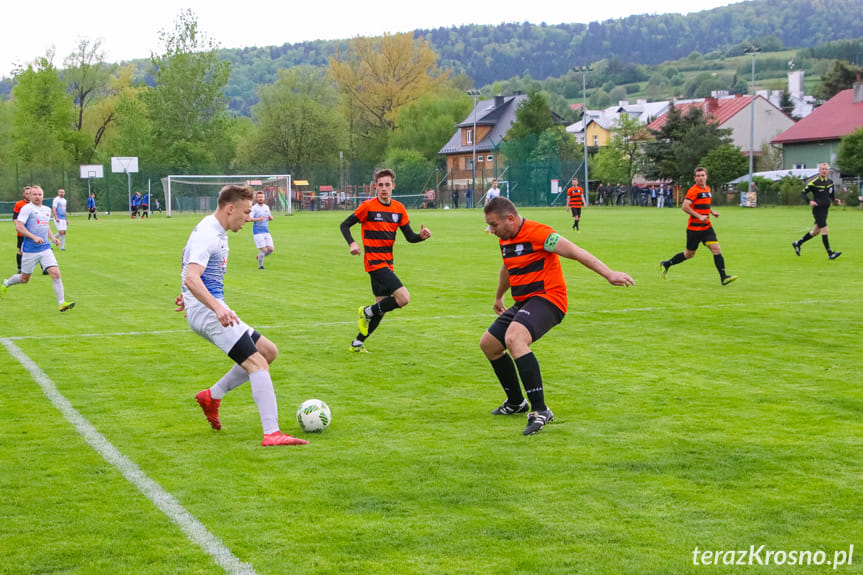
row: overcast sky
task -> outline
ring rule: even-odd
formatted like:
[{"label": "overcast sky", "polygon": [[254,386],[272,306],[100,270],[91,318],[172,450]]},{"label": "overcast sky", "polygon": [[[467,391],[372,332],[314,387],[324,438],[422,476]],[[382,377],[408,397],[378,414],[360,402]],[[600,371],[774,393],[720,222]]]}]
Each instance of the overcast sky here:
[{"label": "overcast sky", "polygon": [[524,22],[552,24],[599,21],[636,14],[690,13],[736,3],[732,0],[632,0],[563,2],[559,0],[495,0],[483,2],[466,2],[462,0],[434,0],[430,2],[413,2],[402,0],[282,0],[278,2],[240,2],[152,0],[140,2],[118,0],[60,1],[8,0],[2,9],[5,24],[0,35],[0,77],[8,77],[16,64],[27,65],[54,47],[54,64],[60,67],[81,39],[101,40],[107,62],[145,58],[162,50],[157,38],[160,30],[172,30],[180,12],[188,7],[197,16],[200,30],[226,48],[279,45],[319,39],[339,39],[468,24],[493,24]]}]

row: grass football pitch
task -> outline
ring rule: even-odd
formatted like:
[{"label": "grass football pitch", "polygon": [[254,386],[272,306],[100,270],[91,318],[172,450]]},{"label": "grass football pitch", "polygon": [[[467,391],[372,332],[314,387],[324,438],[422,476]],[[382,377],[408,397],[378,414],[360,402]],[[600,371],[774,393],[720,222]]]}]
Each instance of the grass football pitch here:
[{"label": "grass football pitch", "polygon": [[[71,218],[66,252],[56,250],[72,311],[59,314],[49,279],[35,274],[29,285],[12,287],[0,305],[0,573],[147,574],[474,574],[863,572],[863,388],[861,382],[863,351],[863,211],[831,209],[831,244],[844,255],[830,262],[818,238],[806,243],[799,258],[790,246],[812,222],[808,208],[724,208],[714,221],[729,271],[741,279],[723,288],[706,248],[661,279],[657,263],[684,249],[686,217],[680,209],[585,208],[580,234],[570,230],[571,219],[564,209],[524,209],[522,215],[546,223],[636,281],[636,287],[615,288],[576,262],[563,261],[571,307],[563,323],[531,347],[541,363],[546,399],[557,420],[536,436],[523,438],[524,416],[491,417],[503,394],[477,343],[490,322],[501,255],[478,210],[410,211],[414,230],[424,223],[434,234],[428,242],[409,245],[400,234],[395,249],[396,271],[412,295],[408,307],[390,313],[367,342],[368,354],[349,353],[358,306],[373,300],[360,257],[351,257],[337,227],[347,212],[277,215],[271,226],[277,251],[257,271],[250,225],[232,236],[225,297],[237,314],[276,343],[281,353],[272,368],[283,431],[309,439],[306,447],[262,448],[260,422],[247,384],[222,401],[222,431],[211,430],[193,397],[230,369],[230,359],[191,332],[172,302],[178,293],[181,251],[200,214],[138,221],[116,214],[90,223],[81,214]],[[322,434],[302,434],[293,417],[298,404],[312,397],[330,405],[334,423]],[[14,272],[14,229],[2,221],[0,259],[3,278]],[[118,456],[109,461],[78,432],[86,425]],[[730,552],[762,547],[743,567],[726,565]]]}]

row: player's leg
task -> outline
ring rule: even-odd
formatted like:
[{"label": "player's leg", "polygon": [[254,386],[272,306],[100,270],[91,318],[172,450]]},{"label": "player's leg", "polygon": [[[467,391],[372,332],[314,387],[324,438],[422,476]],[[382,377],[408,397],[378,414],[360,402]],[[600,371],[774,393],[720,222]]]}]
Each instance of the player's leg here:
[{"label": "player's leg", "polygon": [[369,272],[373,293],[375,297],[375,303],[368,306],[361,306],[358,311],[358,324],[359,332],[352,344],[352,351],[364,351],[363,343],[376,329],[387,312],[406,306],[410,300],[410,294],[393,271],[389,267]]},{"label": "player's leg", "polygon": [[506,400],[498,407],[491,412],[495,415],[509,415],[519,413],[526,413],[529,409],[529,405],[523,395],[515,363],[505,347],[505,334],[517,310],[514,305],[499,316],[482,336],[480,340],[480,347],[486,357],[489,361],[498,380],[506,395]]},{"label": "player's leg", "polygon": [[826,223],[826,209],[825,211],[823,225],[820,226],[820,233],[822,241],[824,247],[827,252],[829,259],[833,260],[840,256],[841,252],[837,251],[833,251],[830,246],[829,237],[829,228]]},{"label": "player's leg", "polygon": [[713,240],[704,243],[713,254],[715,266],[720,276],[721,285],[728,285],[737,279],[737,276],[727,274],[726,271],[724,258],[721,252],[721,248],[717,240]]}]

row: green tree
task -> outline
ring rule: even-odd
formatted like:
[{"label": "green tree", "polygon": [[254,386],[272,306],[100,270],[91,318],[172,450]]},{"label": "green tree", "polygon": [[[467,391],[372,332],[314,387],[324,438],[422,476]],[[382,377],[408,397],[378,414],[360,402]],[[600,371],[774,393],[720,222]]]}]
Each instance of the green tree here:
[{"label": "green tree", "polygon": [[255,126],[238,152],[239,161],[246,166],[257,166],[256,170],[299,172],[305,167],[321,163],[337,164],[340,151],[345,149],[348,141],[348,128],[346,119],[340,114],[337,106],[338,94],[334,86],[327,76],[325,69],[302,66],[280,71],[277,82],[260,88],[260,101],[252,109]]},{"label": "green tree", "polygon": [[438,153],[443,143],[447,142],[452,135],[454,126],[463,120],[472,110],[472,99],[460,90],[449,89],[422,96],[416,101],[401,108],[396,115],[396,129],[389,140],[389,149],[410,149],[418,151],[426,160],[433,162],[439,159]]},{"label": "green tree", "polygon": [[233,143],[229,133],[231,124],[224,92],[230,73],[230,64],[219,60],[216,50],[217,45],[199,30],[196,16],[188,9],[180,14],[173,31],[160,31],[160,38],[165,52],[151,57],[155,87],[145,94],[146,107],[152,127],[152,135],[157,144],[153,149],[156,163],[173,172],[202,173],[227,170],[234,155]]},{"label": "green tree", "polygon": [[842,172],[860,176],[863,175],[863,128],[860,128],[855,131],[841,138],[838,153],[837,162]]},{"label": "green tree", "polygon": [[833,67],[828,73],[822,76],[822,83],[820,87],[815,90],[817,96],[826,100],[831,98],[840,92],[846,89],[852,88],[859,74],[863,73],[863,68],[859,68],[841,60],[835,60]]},{"label": "green tree", "polygon": [[31,168],[42,168],[53,165],[68,165],[72,161],[75,150],[73,134],[74,130],[74,110],[72,98],[68,96],[58,72],[48,55],[37,60],[34,65],[29,65],[18,74],[13,92],[12,125],[11,133],[16,157]]},{"label": "green tree", "polygon": [[748,158],[742,154],[739,148],[731,144],[722,144],[711,150],[701,159],[700,164],[707,169],[709,176],[709,181],[716,187],[723,185],[740,176],[747,173],[748,169]]},{"label": "green tree", "polygon": [[644,173],[648,178],[671,180],[685,186],[694,182],[693,172],[703,158],[714,148],[731,142],[730,130],[719,128],[716,124],[708,122],[700,108],[692,106],[684,116],[676,107],[670,108],[663,126],[658,130],[652,130],[654,140],[645,144],[645,160]]}]

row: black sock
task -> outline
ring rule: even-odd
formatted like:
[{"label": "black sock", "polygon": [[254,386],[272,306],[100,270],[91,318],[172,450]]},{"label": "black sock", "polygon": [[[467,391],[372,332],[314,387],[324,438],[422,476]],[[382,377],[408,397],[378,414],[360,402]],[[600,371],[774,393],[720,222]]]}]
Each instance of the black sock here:
[{"label": "black sock", "polygon": [[802,244],[809,240],[813,237],[808,231],[800,240],[797,241],[798,245]]},{"label": "black sock", "polygon": [[686,260],[684,253],[680,251],[680,253],[674,255],[671,259],[667,261],[667,267],[673,266],[683,262]]},{"label": "black sock", "polygon": [[389,296],[367,308],[371,312],[370,317],[378,317],[388,312],[400,308],[393,296]]},{"label": "black sock", "polygon": [[520,377],[531,405],[532,411],[545,411],[547,408],[544,401],[544,397],[541,374],[539,365],[533,353],[529,353],[516,359],[515,361],[518,371]]},{"label": "black sock", "polygon": [[579,220],[575,220],[575,223],[574,223],[576,230],[579,230]]},{"label": "black sock", "polygon": [[721,254],[714,254],[714,263],[719,274],[721,279],[725,279],[727,276],[725,269],[725,265],[724,258]]},{"label": "black sock", "polygon": [[503,356],[495,360],[489,360],[499,381],[507,396],[507,401],[512,405],[520,405],[524,400],[519,383],[518,374],[516,370],[515,364],[509,354],[505,353]]},{"label": "black sock", "polygon": [[21,273],[22,255],[23,254],[16,254],[16,258],[17,264],[18,273]]},{"label": "black sock", "polygon": [[832,253],[831,247],[830,249],[828,235],[826,234],[821,235],[821,236],[823,244],[829,255],[830,254]]},{"label": "black sock", "polygon": [[358,334],[356,339],[362,342],[375,331],[379,324],[383,318],[383,316],[374,316],[369,321],[369,326],[367,335]]}]

